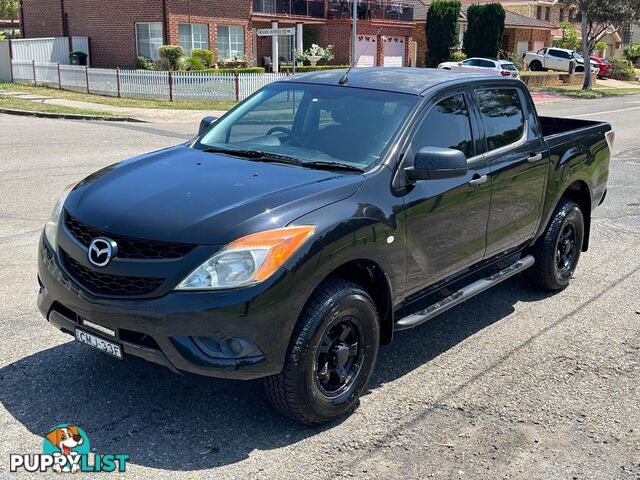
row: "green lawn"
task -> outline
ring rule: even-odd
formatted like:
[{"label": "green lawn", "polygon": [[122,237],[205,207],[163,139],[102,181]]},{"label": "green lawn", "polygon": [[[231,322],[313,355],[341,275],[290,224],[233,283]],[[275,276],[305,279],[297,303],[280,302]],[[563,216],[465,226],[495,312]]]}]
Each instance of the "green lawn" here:
[{"label": "green lawn", "polygon": [[625,88],[621,89],[608,87],[595,86],[592,91],[583,91],[581,85],[570,85],[572,86],[550,87],[531,88],[530,91],[556,93],[571,97],[593,99],[633,94],[640,94],[640,87],[636,88]]},{"label": "green lawn", "polygon": [[118,118],[121,117],[109,112],[103,112],[78,108],[62,106],[31,101],[8,96],[4,96],[0,94],[0,108],[22,110],[38,112],[65,114],[77,114],[84,115],[101,116]]},{"label": "green lawn", "polygon": [[29,85],[0,82],[0,90],[6,90],[17,91],[42,95],[53,97],[120,107],[133,108],[178,109],[201,110],[228,110],[235,106],[237,102],[231,101],[178,101],[133,99],[112,97],[61,90],[47,87],[38,87]]}]

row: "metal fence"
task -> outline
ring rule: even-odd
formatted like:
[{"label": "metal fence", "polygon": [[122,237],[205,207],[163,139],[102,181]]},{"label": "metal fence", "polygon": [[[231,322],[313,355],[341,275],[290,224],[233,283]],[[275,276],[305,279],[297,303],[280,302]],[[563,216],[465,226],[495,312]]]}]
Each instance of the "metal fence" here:
[{"label": "metal fence", "polygon": [[171,100],[243,100],[264,86],[288,74],[282,73],[239,73],[181,72],[153,71],[93,68],[56,63],[18,60],[12,60],[11,65],[14,82],[41,85],[68,90],[118,97]]},{"label": "metal fence", "polygon": [[[74,36],[70,38],[66,37],[32,38],[26,39],[13,39],[9,40],[13,59],[22,61],[53,62],[63,64],[70,64],[70,51],[81,51],[89,55],[89,44],[88,37],[84,36]],[[87,62],[90,66],[90,60],[88,56]]]}]

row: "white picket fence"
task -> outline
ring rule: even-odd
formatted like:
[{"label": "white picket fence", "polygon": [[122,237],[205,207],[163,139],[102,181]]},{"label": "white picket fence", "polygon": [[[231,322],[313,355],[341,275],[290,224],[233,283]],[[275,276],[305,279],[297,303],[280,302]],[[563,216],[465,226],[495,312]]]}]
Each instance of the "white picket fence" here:
[{"label": "white picket fence", "polygon": [[96,94],[129,98],[159,99],[168,100],[243,100],[264,86],[288,74],[282,73],[240,73],[176,72],[92,68],[47,62],[11,60],[13,81],[17,83],[27,83]]}]

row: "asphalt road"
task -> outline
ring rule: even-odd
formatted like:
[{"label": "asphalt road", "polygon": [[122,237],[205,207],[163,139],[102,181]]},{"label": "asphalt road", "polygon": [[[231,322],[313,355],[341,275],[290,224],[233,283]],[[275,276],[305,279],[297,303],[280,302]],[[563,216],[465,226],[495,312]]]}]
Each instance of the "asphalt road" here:
[{"label": "asphalt road", "polygon": [[591,250],[583,256],[570,288],[556,295],[542,295],[531,290],[517,277],[416,329],[398,334],[393,345],[383,348],[369,389],[356,413],[340,423],[322,428],[304,428],[276,415],[263,398],[261,382],[242,383],[181,376],[132,358],[121,363],[80,344],[46,324],[37,311],[35,300],[37,238],[60,190],[67,184],[107,164],[187,139],[198,126],[186,123],[122,124],[0,116],[0,329],[2,336],[0,352],[0,477],[8,477],[9,453],[41,453],[43,434],[59,423],[77,423],[87,432],[95,453],[130,453],[129,478],[331,478],[335,477],[418,478],[640,479],[640,100],[638,96],[592,101],[574,101],[540,106],[541,114],[606,120],[612,122],[618,134],[607,202],[595,212]]}]

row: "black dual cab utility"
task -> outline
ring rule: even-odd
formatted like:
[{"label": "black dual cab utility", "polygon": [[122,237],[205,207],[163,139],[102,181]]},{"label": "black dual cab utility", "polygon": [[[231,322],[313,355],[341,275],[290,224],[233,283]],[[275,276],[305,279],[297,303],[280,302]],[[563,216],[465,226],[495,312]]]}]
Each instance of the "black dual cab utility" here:
[{"label": "black dual cab utility", "polygon": [[173,370],[223,378],[250,379],[264,377],[267,396],[278,410],[298,421],[312,424],[330,421],[355,409],[372,373],[380,346],[391,342],[395,331],[414,327],[522,271],[535,289],[565,289],[589,240],[591,212],[605,197],[613,132],[607,123],[539,117],[525,85],[517,80],[441,70],[367,68],[348,72],[337,70],[298,75],[270,84],[218,119],[204,118],[198,136],[189,142],[109,166],[66,188],[46,225],[39,248],[39,309],[51,324],[117,359],[135,355]]}]

